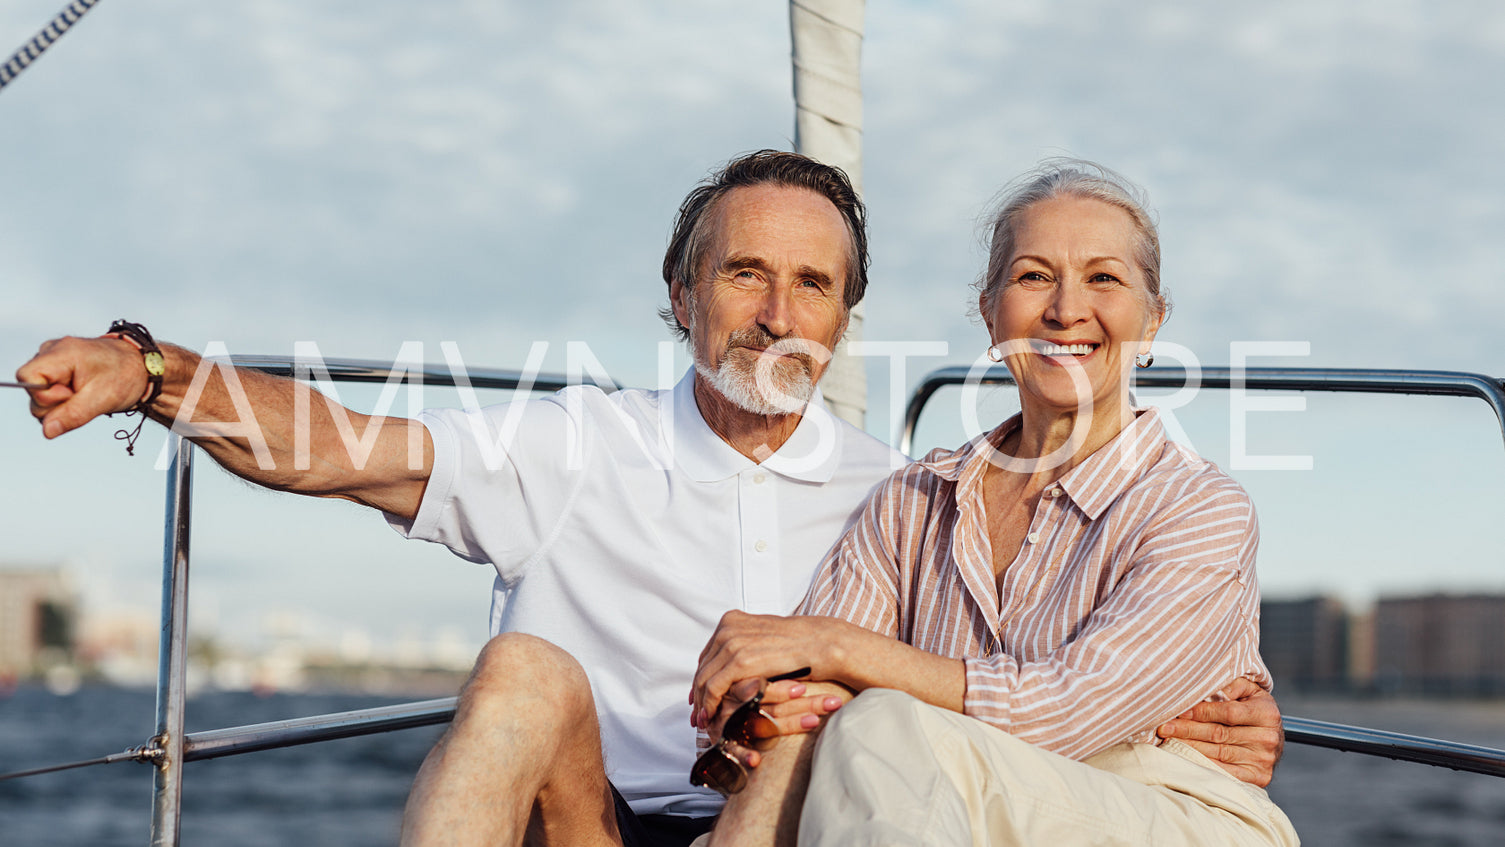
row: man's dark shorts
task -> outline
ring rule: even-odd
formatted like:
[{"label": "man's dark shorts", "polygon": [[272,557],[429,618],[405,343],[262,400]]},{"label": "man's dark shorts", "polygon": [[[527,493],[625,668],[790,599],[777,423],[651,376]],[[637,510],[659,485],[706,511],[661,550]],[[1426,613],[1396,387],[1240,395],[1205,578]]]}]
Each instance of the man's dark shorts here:
[{"label": "man's dark shorts", "polygon": [[612,791],[619,830],[625,847],[687,847],[693,840],[711,829],[717,818],[651,814],[639,815],[635,814],[613,785]]}]

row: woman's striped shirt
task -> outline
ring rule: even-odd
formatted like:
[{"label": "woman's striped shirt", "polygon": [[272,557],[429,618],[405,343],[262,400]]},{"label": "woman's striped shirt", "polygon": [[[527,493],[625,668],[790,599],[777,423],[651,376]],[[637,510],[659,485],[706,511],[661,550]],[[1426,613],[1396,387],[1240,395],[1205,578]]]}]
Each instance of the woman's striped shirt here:
[{"label": "woman's striped shirt", "polygon": [[1217,467],[1168,439],[1156,410],[1144,410],[1114,439],[1043,492],[1021,551],[998,579],[993,565],[981,487],[991,448],[1020,425],[1018,417],[955,451],[938,451],[894,474],[872,497],[858,521],[825,559],[799,613],[840,617],[934,653],[966,660],[965,712],[1046,749],[1080,760],[1123,740],[1154,742],[1154,728],[1243,675],[1268,689],[1272,683],[1258,652],[1259,597],[1254,568],[1259,529],[1252,503],[1241,487]]}]

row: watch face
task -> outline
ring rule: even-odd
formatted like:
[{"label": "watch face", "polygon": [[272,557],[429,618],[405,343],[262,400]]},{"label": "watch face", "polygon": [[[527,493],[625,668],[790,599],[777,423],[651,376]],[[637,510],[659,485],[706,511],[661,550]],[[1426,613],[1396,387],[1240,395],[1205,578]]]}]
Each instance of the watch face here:
[{"label": "watch face", "polygon": [[163,356],[160,352],[151,351],[143,353],[143,358],[146,369],[149,374],[153,376],[162,376],[165,372],[165,364]]}]

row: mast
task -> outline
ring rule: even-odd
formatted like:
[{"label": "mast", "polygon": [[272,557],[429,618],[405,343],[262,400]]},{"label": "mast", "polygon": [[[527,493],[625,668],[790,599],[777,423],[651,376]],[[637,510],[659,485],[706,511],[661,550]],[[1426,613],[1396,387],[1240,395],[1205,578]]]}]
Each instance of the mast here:
[{"label": "mast", "polygon": [[[796,151],[845,170],[859,194],[862,190],[862,113],[860,63],[865,0],[790,0]],[[862,429],[867,404],[866,375],[862,361],[848,356],[841,344],[821,383],[821,389],[834,414]],[[865,311],[860,303],[852,311],[845,341],[861,339]]]}]

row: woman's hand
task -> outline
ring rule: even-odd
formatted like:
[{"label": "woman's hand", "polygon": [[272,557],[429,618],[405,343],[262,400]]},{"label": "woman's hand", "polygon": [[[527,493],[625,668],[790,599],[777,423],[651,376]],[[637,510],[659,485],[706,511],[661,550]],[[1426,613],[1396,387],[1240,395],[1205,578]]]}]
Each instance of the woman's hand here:
[{"label": "woman's hand", "polygon": [[[761,686],[764,692],[760,708],[762,713],[772,718],[777,731],[776,738],[807,733],[819,728],[827,716],[856,696],[850,689],[835,683],[791,680],[765,683],[760,679],[749,679],[734,683],[707,731],[713,741],[720,740],[726,722],[733,713],[756,694]],[[726,750],[750,768],[756,768],[761,762],[760,752],[728,740]]]},{"label": "woman's hand", "polygon": [[701,727],[711,727],[716,716],[716,729],[729,712],[754,695],[761,680],[802,667],[812,668],[808,680],[788,681],[770,684],[764,695],[765,711],[775,717],[782,734],[807,731],[819,725],[819,718],[840,706],[839,702],[828,705],[827,698],[841,698],[834,689],[815,691],[807,687],[795,694],[795,687],[810,685],[809,680],[845,683],[842,664],[848,640],[872,633],[834,618],[753,615],[734,610],[725,614],[701,654],[691,693],[692,722]]}]

